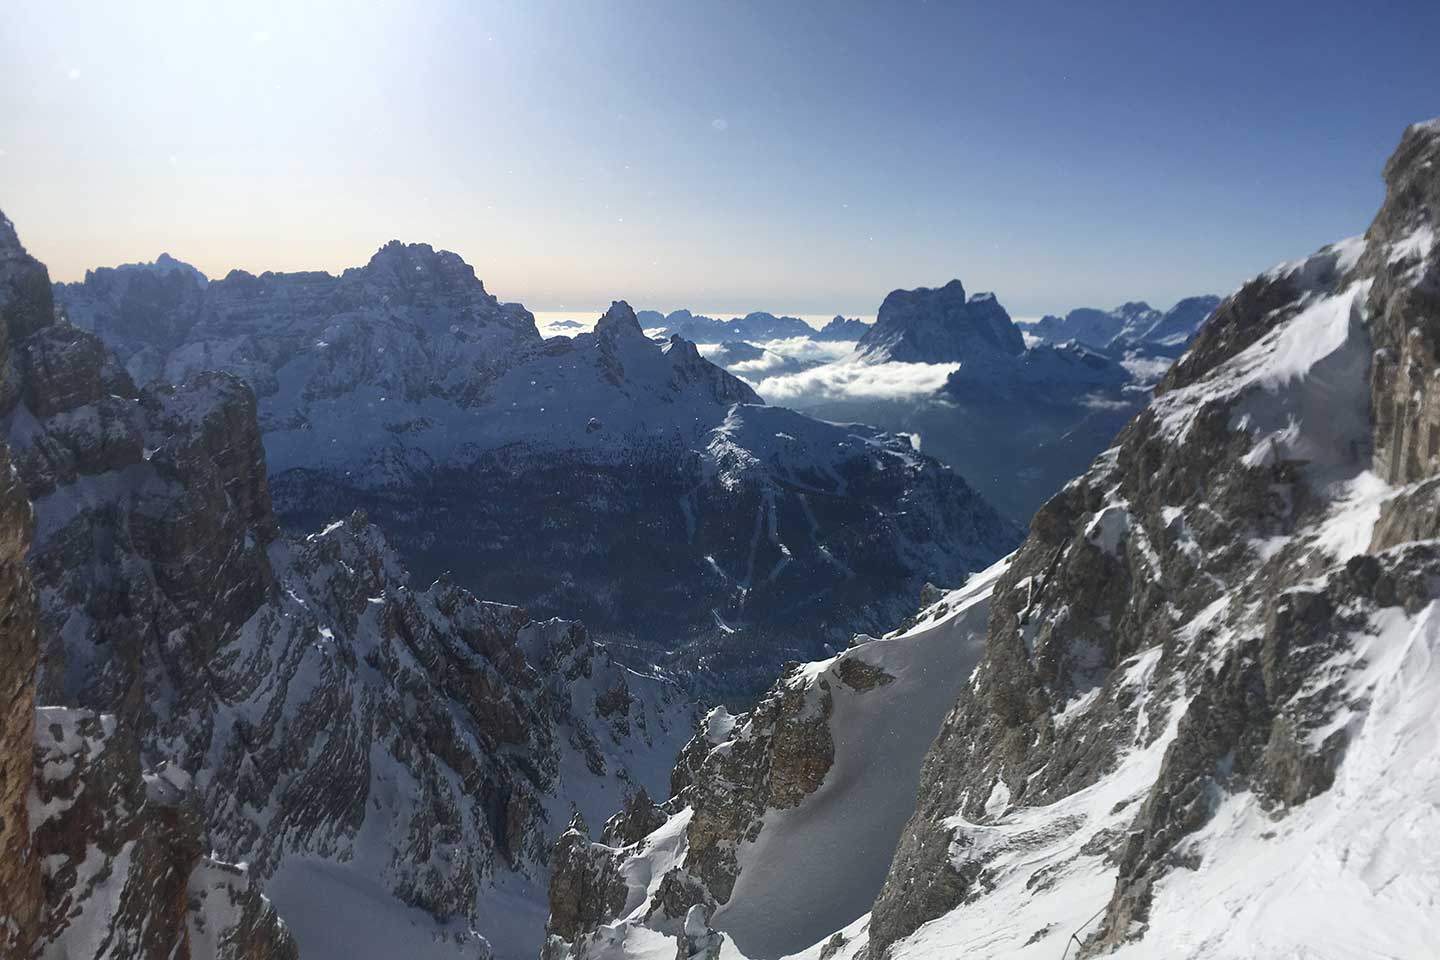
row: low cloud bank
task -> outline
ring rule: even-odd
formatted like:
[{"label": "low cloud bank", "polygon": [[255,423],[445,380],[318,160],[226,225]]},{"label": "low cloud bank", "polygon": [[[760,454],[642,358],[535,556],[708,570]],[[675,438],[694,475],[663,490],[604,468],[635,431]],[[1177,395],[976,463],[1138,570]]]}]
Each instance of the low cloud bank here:
[{"label": "low cloud bank", "polygon": [[[767,341],[746,341],[766,351],[765,355],[757,359],[738,362],[726,366],[730,372],[752,383],[797,365],[811,365],[829,363],[847,357],[854,351],[855,341],[815,341],[805,336]],[[724,350],[723,344],[703,344],[698,346],[702,355],[712,359]]]},{"label": "low cloud bank", "polygon": [[943,386],[948,376],[960,367],[959,363],[938,364],[890,362],[881,364],[839,362],[796,373],[766,378],[752,385],[767,402],[782,404],[802,404],[806,401],[871,400],[891,400],[908,399],[932,394]]}]

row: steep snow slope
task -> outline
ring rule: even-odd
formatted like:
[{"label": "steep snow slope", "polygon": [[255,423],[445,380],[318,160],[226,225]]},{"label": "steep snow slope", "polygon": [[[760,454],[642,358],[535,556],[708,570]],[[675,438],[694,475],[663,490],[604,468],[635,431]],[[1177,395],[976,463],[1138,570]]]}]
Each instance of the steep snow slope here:
[{"label": "steep snow slope", "polygon": [[1074,932],[1078,954],[1149,957],[1360,956],[1424,957],[1440,939],[1440,857],[1414,839],[1432,827],[1440,774],[1432,712],[1440,682],[1432,661],[1440,646],[1440,524],[1434,507],[1440,455],[1422,439],[1440,435],[1440,404],[1434,391],[1440,333],[1440,262],[1416,238],[1440,218],[1440,123],[1412,126],[1386,169],[1387,200],[1366,234],[1255,278],[1221,306],[1160,387],[1159,396],[1094,467],[1042,510],[993,597],[985,657],[942,729],[922,773],[917,812],[906,830],[868,927],[869,956],[930,957],[977,951],[996,957],[1052,956]]},{"label": "steep snow slope", "polygon": [[[574,828],[556,847],[556,889],[577,889],[573,878],[597,869],[602,877],[574,915],[557,909],[547,956],[644,957],[661,942],[671,951],[687,926],[748,957],[775,957],[808,944],[865,913],[883,881],[897,837],[911,809],[920,763],[934,730],[979,654],[989,593],[1005,566],[1000,563],[932,603],[901,630],[882,639],[868,639],[835,658],[793,668],[752,713],[733,718],[722,710],[712,714],[701,734],[685,748],[673,778],[675,796],[650,812],[642,830],[627,835],[618,818],[606,826],[606,843],[590,844]],[[687,922],[695,903],[705,915]]]},{"label": "steep snow slope", "polygon": [[[730,935],[745,955],[761,958],[776,957],[817,940],[867,912],[884,878],[901,828],[911,812],[910,796],[935,728],[978,658],[989,592],[1004,568],[1003,563],[975,575],[970,582],[918,616],[921,623],[899,634],[870,642],[850,656],[892,679],[878,680],[879,686],[859,691],[844,682],[845,668],[838,668],[830,722],[835,759],[821,786],[798,807],[767,813],[758,837],[737,851],[738,875],[730,899],[717,910],[711,926]],[[833,661],[808,664],[791,682],[813,682],[837,664]]]}]

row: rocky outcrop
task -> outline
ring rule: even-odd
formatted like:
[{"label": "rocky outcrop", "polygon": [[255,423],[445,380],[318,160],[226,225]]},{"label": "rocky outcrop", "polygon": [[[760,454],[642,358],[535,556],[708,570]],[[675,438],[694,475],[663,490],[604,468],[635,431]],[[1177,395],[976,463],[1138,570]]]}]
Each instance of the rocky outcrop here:
[{"label": "rocky outcrop", "polygon": [[1381,548],[1434,535],[1440,490],[1433,478],[1440,474],[1440,329],[1434,321],[1440,314],[1440,278],[1434,269],[1436,236],[1440,231],[1440,179],[1434,172],[1439,134],[1435,122],[1411,128],[1386,166],[1387,199],[1366,236],[1367,246],[1356,271],[1375,273],[1375,285],[1371,293],[1371,337],[1375,352],[1370,382],[1375,472],[1392,484],[1418,484],[1414,490],[1383,505],[1373,547]]},{"label": "rocky outcrop", "polygon": [[617,916],[625,907],[627,888],[619,872],[619,856],[608,846],[591,842],[585,821],[577,815],[553,847],[547,934],[567,941],[576,939],[608,919]]},{"label": "rocky outcrop", "polygon": [[963,285],[957,278],[937,289],[894,290],[882,301],[875,323],[858,342],[856,349],[860,356],[874,362],[884,361],[932,363],[963,362],[991,354],[1018,356],[1026,349],[1022,334],[992,293],[979,293],[967,298]]},{"label": "rocky outcrop", "polygon": [[44,866],[45,909],[35,950],[41,958],[224,958],[228,960],[294,960],[299,956],[292,938],[244,867],[205,857],[200,798],[189,789],[189,777],[171,766],[143,774],[139,763],[140,745],[113,717],[78,709],[43,707],[35,721],[35,785],[31,828],[37,853]]},{"label": "rocky outcrop", "polygon": [[[0,718],[0,949],[5,956],[78,959],[172,957],[178,960],[294,960],[295,942],[243,868],[205,857],[198,803],[183,775],[143,772],[134,726],[118,724],[116,716],[56,707],[36,707],[38,608],[25,558],[32,531],[31,509],[23,479],[12,467],[7,445],[0,441],[0,668],[4,713]],[[24,252],[8,219],[0,218],[0,390],[0,409],[31,401],[53,417],[73,410],[72,400],[97,386],[125,388],[124,378],[92,350],[59,350],[52,390],[35,383],[35,342],[48,334],[52,313],[44,268]],[[107,459],[104,437],[55,464],[61,471]]]},{"label": "rocky outcrop", "polygon": [[[963,930],[990,931],[984,943],[997,955],[1060,930],[1076,932],[1086,956],[1105,953],[1153,936],[1205,945],[1195,957],[1242,950],[1229,936],[1261,937],[1266,953],[1306,942],[1309,931],[1257,921],[1194,930],[1177,898],[1208,880],[1198,868],[1249,857],[1243,844],[1277,843],[1253,867],[1298,845],[1339,842],[1323,811],[1354,803],[1357,793],[1396,810],[1433,787],[1434,770],[1394,764],[1393,746],[1369,745],[1405,706],[1385,692],[1393,682],[1428,691],[1428,674],[1395,658],[1395,647],[1425,661],[1433,655],[1439,528],[1431,502],[1440,460],[1424,456],[1437,419],[1429,398],[1440,312],[1435,307],[1440,270],[1430,237],[1440,211],[1440,124],[1412,126],[1387,169],[1388,200],[1367,234],[1261,275],[1221,305],[1144,410],[1089,471],[1041,508],[992,599],[985,657],[945,722],[924,766],[916,811],[902,837],[869,925],[869,957],[905,957],[939,936],[958,954],[975,942]],[[1326,876],[1315,889],[1354,924],[1382,903],[1339,898],[1348,876]],[[1058,892],[1098,874],[1111,881],[1094,917]],[[1225,896],[1264,906],[1275,882],[1261,869],[1227,887]],[[1347,858],[1394,840],[1368,835],[1348,841]],[[1396,935],[1419,944],[1428,934],[1418,917]]]},{"label": "rocky outcrop", "polygon": [[[644,784],[659,789],[667,763],[689,730],[690,707],[670,682],[624,669],[574,621],[533,620],[517,607],[483,602],[447,579],[413,590],[400,559],[377,528],[356,514],[302,539],[282,538],[273,513],[253,392],[234,375],[201,372],[176,385],[137,386],[94,335],[64,323],[33,321],[12,345],[0,418],[22,486],[34,502],[35,536],[28,563],[40,597],[40,689],[44,700],[78,709],[73,723],[101,733],[63,739],[65,756],[104,755],[89,781],[55,780],[56,808],[75,809],[61,796],[122,796],[123,823],[103,812],[60,816],[48,830],[72,862],[55,882],[75,891],[88,875],[75,862],[97,849],[114,866],[96,877],[93,891],[154,889],[154,898],[225,906],[231,921],[191,921],[190,938],[217,937],[233,922],[266,937],[249,874],[200,857],[201,850],[248,867],[296,917],[298,941],[357,947],[382,934],[401,951],[450,947],[459,957],[492,948],[504,955],[532,952],[540,942],[548,851],[572,804],[599,818]],[[399,275],[391,288],[418,302],[449,283],[464,284],[463,270],[428,282],[411,281],[409,251],[392,248],[378,262]],[[92,928],[130,930],[140,906],[101,898]],[[175,801],[138,788],[147,770],[185,788]],[[493,908],[494,889],[533,905],[530,913]],[[346,920],[311,908],[317,896]],[[415,909],[435,917],[433,924],[413,924]]]},{"label": "rocky outcrop", "polygon": [[[11,465],[8,447],[0,440],[0,638],[0,791],[0,918],[0,956],[22,956],[35,937],[42,904],[39,862],[30,840],[26,805],[32,783],[32,736],[35,706],[35,675],[38,649],[36,604],[29,572],[24,563],[32,535],[31,511],[24,487]],[[0,398],[12,391],[10,341],[24,336],[35,322],[34,313],[48,308],[48,284],[42,268],[27,256],[16,238],[12,224],[0,214]]]}]

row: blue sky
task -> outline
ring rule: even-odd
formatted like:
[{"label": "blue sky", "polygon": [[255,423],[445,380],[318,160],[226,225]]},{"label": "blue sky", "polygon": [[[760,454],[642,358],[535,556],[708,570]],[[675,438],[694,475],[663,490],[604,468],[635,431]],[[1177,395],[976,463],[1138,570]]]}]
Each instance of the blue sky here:
[{"label": "blue sky", "polygon": [[1229,291],[1250,274],[1365,228],[1381,197],[1380,168],[1407,123],[1440,114],[1440,3],[670,3],[98,4],[17,1],[0,11],[0,205],[57,278],[167,250],[216,275],[231,269],[337,269],[362,262],[388,238],[425,241],[461,252],[496,294],[539,310],[591,310],[621,296],[640,306],[870,315],[888,290],[961,278],[969,290],[993,289],[1016,316],[1143,298],[1163,306],[1188,293]]}]

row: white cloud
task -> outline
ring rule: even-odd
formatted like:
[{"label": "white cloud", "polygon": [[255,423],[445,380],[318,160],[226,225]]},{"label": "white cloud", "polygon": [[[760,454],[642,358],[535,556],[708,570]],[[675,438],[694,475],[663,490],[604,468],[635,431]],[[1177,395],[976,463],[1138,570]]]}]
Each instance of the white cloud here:
[{"label": "white cloud", "polygon": [[838,362],[794,374],[771,377],[756,384],[755,388],[768,403],[788,403],[806,401],[859,399],[876,400],[906,399],[931,394],[943,386],[948,375],[960,368],[959,364],[900,363],[866,364],[851,362]]},{"label": "white cloud", "polygon": [[[786,368],[793,363],[826,364],[848,357],[854,352],[854,341],[816,341],[804,336],[748,343],[766,350],[766,354],[755,360],[740,361],[726,367],[731,373],[753,383]],[[723,344],[698,344],[700,354],[713,361],[724,349]]]},{"label": "white cloud", "polygon": [[714,118],[711,123],[712,128],[717,132],[725,132],[728,128],[728,121],[722,118]]}]

